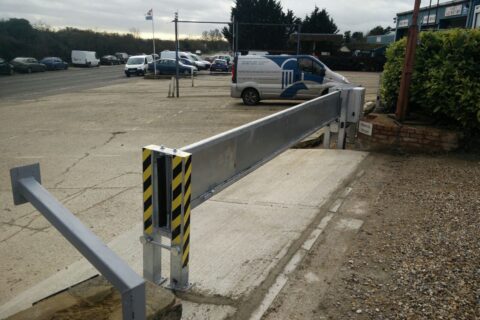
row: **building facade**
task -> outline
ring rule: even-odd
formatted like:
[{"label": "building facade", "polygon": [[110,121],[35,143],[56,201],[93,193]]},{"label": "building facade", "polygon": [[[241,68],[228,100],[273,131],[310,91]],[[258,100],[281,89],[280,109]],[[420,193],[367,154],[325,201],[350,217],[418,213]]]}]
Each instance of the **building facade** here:
[{"label": "building facade", "polygon": [[[432,0],[432,5],[420,8],[418,24],[421,30],[434,30],[456,28],[480,28],[480,0],[459,0],[443,2],[440,3],[434,0]],[[398,40],[407,35],[409,26],[412,24],[413,11],[408,11],[406,12],[398,13],[396,19],[396,32],[395,39]]]}]

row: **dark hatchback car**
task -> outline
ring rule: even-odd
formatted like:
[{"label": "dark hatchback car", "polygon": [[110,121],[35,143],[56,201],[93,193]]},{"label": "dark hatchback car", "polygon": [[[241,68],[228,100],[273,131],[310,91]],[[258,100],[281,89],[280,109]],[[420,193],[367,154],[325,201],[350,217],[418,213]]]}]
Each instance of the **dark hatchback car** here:
[{"label": "dark hatchback car", "polygon": [[19,72],[27,73],[38,72],[42,72],[46,71],[46,66],[43,64],[38,62],[35,58],[27,57],[17,57],[10,62],[13,66],[14,67],[14,71]]},{"label": "dark hatchback car", "polygon": [[0,59],[0,74],[3,74],[12,75],[14,72],[13,66],[7,61],[1,58]]},{"label": "dark hatchback car", "polygon": [[[156,74],[172,75],[176,74],[176,61],[173,59],[160,59],[155,61],[156,65]],[[182,74],[191,74],[193,67],[184,65],[181,62],[179,65],[179,73]],[[154,68],[153,63],[149,63],[148,68],[149,72],[154,72]]]},{"label": "dark hatchback car", "polygon": [[127,53],[123,52],[119,52],[115,53],[115,55],[119,60],[122,64],[125,64],[129,57],[129,55]]},{"label": "dark hatchback car", "polygon": [[117,65],[121,64],[121,62],[116,56],[110,55],[104,55],[106,56],[102,56],[100,60],[100,63],[104,65]]},{"label": "dark hatchback car", "polygon": [[41,60],[40,59],[40,63],[45,65],[48,71],[49,70],[64,70],[68,69],[68,63],[64,61],[58,57],[46,57]]},{"label": "dark hatchback car", "polygon": [[228,63],[226,60],[222,59],[215,59],[211,66],[210,67],[210,71],[213,72],[230,72],[232,67]]}]

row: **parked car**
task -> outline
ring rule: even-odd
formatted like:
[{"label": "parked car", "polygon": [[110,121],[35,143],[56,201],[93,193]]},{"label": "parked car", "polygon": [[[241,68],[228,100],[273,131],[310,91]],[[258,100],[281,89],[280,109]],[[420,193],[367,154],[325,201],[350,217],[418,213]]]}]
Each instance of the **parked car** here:
[{"label": "parked car", "polygon": [[128,61],[129,55],[127,53],[123,52],[118,52],[116,53],[115,54],[115,55],[119,60],[122,64],[126,63],[127,59]]},{"label": "parked car", "polygon": [[191,53],[187,53],[187,54],[194,63],[196,67],[200,70],[209,70],[211,65],[211,63],[203,59],[199,56],[196,54]]},{"label": "parked car", "polygon": [[39,61],[43,64],[45,65],[47,70],[64,70],[68,69],[68,63],[57,57],[46,57]]},{"label": "parked car", "polygon": [[77,66],[90,67],[95,67],[93,66],[99,67],[100,63],[100,60],[96,57],[96,52],[92,51],[72,50],[71,55],[71,60],[73,65]]},{"label": "parked car", "polygon": [[180,58],[180,60],[179,61],[185,65],[191,66],[195,66],[196,68],[196,63],[195,65],[194,61],[191,60],[186,58]]},{"label": "parked car", "polygon": [[230,72],[232,68],[225,59],[215,59],[211,66],[210,67],[210,71],[213,72]]},{"label": "parked car", "polygon": [[0,74],[4,74],[11,75],[14,73],[14,69],[12,65],[7,61],[1,58],[0,59]]},{"label": "parked car", "polygon": [[13,66],[14,67],[14,71],[19,72],[27,73],[38,72],[42,72],[46,71],[46,67],[45,65],[38,62],[37,59],[30,57],[17,57],[10,62]]},{"label": "parked car", "polygon": [[[155,66],[157,74],[169,75],[173,75],[176,74],[176,63],[175,59],[160,59],[156,61],[155,62]],[[193,73],[191,72],[196,73],[197,69],[196,67],[183,64],[183,63],[179,62],[179,73],[187,75]],[[148,67],[148,70],[153,73],[154,71],[154,66],[152,62]]]},{"label": "parked car", "polygon": [[129,77],[133,74],[140,75],[145,75],[148,69],[149,64],[153,62],[153,59],[151,55],[139,55],[135,56],[131,56],[127,61],[124,71],[127,77]]},{"label": "parked car", "polygon": [[216,55],[210,58],[213,60],[211,60],[212,62],[216,60],[217,59],[219,59],[226,60],[229,65],[233,63],[233,58],[229,55]]},{"label": "parked car", "polygon": [[119,59],[116,56],[112,55],[105,55],[100,58],[100,63],[104,65],[118,65],[121,63]]}]

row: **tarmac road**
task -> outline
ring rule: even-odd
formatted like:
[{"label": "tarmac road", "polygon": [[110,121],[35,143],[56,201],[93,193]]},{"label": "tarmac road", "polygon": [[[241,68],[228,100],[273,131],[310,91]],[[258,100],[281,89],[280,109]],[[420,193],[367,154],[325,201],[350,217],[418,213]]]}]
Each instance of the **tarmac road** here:
[{"label": "tarmac road", "polygon": [[129,80],[123,72],[124,65],[117,66],[101,66],[98,68],[70,68],[67,70],[51,71],[28,74],[17,73],[12,76],[0,76],[0,99],[5,100],[16,100],[33,99],[49,95],[94,88],[124,82]]}]

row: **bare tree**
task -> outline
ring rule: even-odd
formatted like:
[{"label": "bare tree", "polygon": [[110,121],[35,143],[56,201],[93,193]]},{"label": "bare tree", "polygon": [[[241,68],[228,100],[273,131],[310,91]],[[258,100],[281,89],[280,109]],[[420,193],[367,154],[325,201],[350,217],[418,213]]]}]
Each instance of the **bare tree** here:
[{"label": "bare tree", "polygon": [[138,39],[139,37],[140,39],[140,30],[138,28],[132,27],[129,29],[129,33],[131,33],[133,37]]}]

